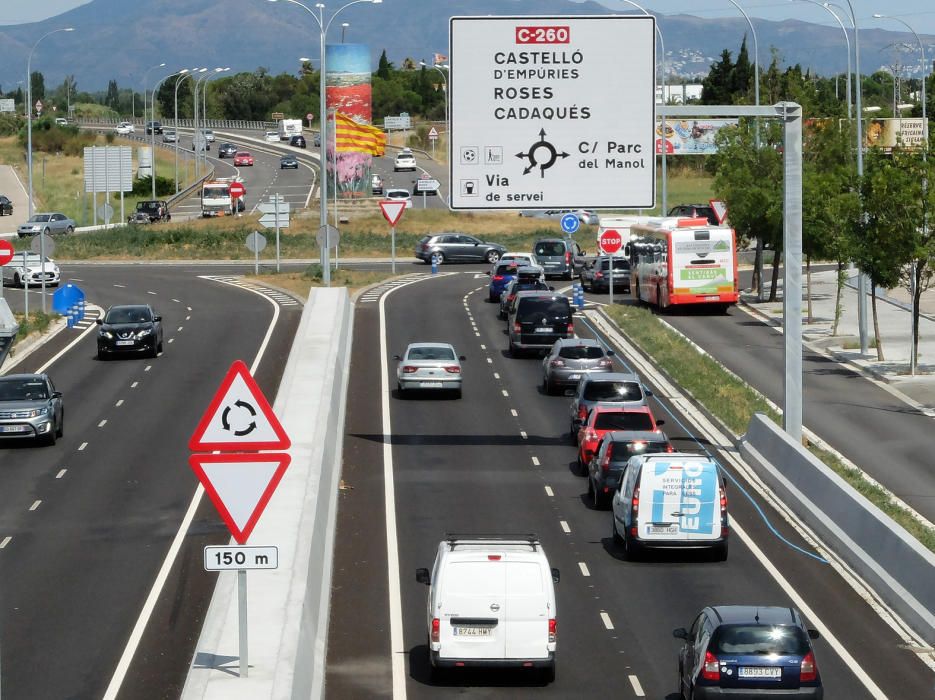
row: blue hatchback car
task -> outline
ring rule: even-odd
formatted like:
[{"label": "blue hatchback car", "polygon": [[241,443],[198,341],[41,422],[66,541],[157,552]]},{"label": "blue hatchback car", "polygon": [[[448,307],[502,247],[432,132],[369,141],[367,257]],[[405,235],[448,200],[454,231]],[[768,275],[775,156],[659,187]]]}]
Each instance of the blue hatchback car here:
[{"label": "blue hatchback car", "polygon": [[806,627],[800,613],[794,607],[709,606],[697,615],[689,629],[679,628],[673,631],[673,636],[684,641],[679,657],[680,697],[701,700],[720,698],[772,697],[823,700],[823,688],[811,641],[818,638],[818,632]]},{"label": "blue hatchback car", "polygon": [[492,303],[499,303],[501,295],[511,281],[515,278],[518,267],[517,262],[511,260],[498,263],[490,273],[489,294],[489,301]]}]

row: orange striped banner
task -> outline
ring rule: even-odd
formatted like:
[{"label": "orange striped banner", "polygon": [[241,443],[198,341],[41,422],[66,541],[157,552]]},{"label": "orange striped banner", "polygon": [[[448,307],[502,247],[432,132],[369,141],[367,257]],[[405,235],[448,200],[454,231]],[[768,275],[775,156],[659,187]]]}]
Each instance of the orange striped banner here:
[{"label": "orange striped banner", "polygon": [[380,129],[369,125],[359,124],[351,118],[338,112],[335,116],[336,150],[340,152],[357,152],[368,153],[372,155],[382,156],[385,152],[386,134]]}]

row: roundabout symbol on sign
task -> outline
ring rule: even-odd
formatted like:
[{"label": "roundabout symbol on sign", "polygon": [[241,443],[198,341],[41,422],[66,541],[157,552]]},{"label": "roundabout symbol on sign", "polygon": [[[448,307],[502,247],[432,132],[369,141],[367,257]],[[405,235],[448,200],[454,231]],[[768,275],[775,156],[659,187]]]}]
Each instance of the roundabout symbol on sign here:
[{"label": "roundabout symbol on sign", "polygon": [[544,177],[544,172],[555,164],[558,158],[566,158],[570,155],[566,152],[558,152],[553,144],[545,140],[546,133],[544,128],[539,131],[540,140],[536,142],[530,147],[528,152],[518,152],[515,157],[522,159],[528,159],[529,163],[524,169],[523,174],[528,174],[537,165],[540,169],[540,177]]},{"label": "roundabout symbol on sign", "polygon": [[569,234],[573,234],[580,228],[580,221],[577,215],[573,213],[568,213],[563,215],[560,221],[561,227],[564,232]]}]

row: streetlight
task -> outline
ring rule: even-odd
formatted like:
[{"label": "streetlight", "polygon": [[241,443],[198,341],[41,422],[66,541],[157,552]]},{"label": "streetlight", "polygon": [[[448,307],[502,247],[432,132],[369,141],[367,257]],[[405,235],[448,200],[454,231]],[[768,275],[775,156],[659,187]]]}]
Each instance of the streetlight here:
[{"label": "streetlight", "polygon": [[207,154],[208,144],[205,132],[207,131],[206,110],[206,99],[207,83],[210,78],[215,77],[217,74],[229,71],[230,67],[221,68],[217,66],[214,71],[203,79],[202,94],[202,130],[203,142],[205,147],[203,151],[203,158],[205,171],[207,171]]},{"label": "streetlight", "polygon": [[850,43],[849,36],[841,18],[831,8],[829,3],[818,2],[818,0],[797,0],[803,2],[808,2],[825,10],[834,17],[842,30],[846,42],[847,58],[847,77],[846,90],[847,112],[848,121],[852,118],[851,80],[852,80]]},{"label": "streetlight", "polygon": [[[156,178],[155,133],[155,96],[157,91],[163,82],[169,78],[179,74],[180,71],[176,71],[163,77],[155,84],[151,94],[151,171],[152,199],[156,201]],[[176,131],[176,138],[178,137]]]},{"label": "streetlight", "polygon": [[448,84],[447,75],[441,68],[449,69],[448,64],[442,64],[441,66],[434,64],[430,66],[424,61],[420,61],[420,65],[424,67],[431,67],[437,70],[442,76],[444,83],[445,109],[446,133],[446,139],[450,133],[449,99],[448,92]]},{"label": "streetlight", "polygon": [[[145,126],[146,108],[146,89],[148,73],[152,70],[166,66],[165,61],[155,66],[152,66],[144,71],[143,78],[144,91],[143,94],[144,99],[143,110],[143,120]],[[135,90],[132,91],[134,101],[133,114],[135,120]]]},{"label": "streetlight", "polygon": [[[325,77],[326,71],[326,60],[325,49],[327,32],[337,15],[350,6],[362,3],[381,4],[383,0],[353,0],[337,9],[326,22],[324,16],[325,5],[319,2],[315,4],[318,14],[298,0],[283,0],[286,2],[299,6],[307,12],[314,18],[320,29],[320,104],[319,108],[321,121],[319,189],[320,193],[320,226],[324,229],[327,225],[327,179],[324,174],[326,170],[327,142],[326,134],[327,128],[326,83]],[[323,281],[326,286],[330,286],[330,251],[326,241],[320,250],[321,264],[323,271]],[[279,0],[267,0],[272,3]]]},{"label": "streetlight", "polygon": [[[900,18],[882,14],[876,13],[872,16],[877,19],[889,19],[898,22],[907,28],[914,36],[919,46],[920,52],[920,57],[922,88],[921,92],[922,106],[922,116],[925,133],[926,150],[928,139],[926,117],[926,74],[927,68],[926,55],[924,45],[921,39],[917,33],[910,25]],[[897,109],[901,109],[902,105],[897,105]]]},{"label": "streetlight", "polygon": [[[31,127],[32,123],[31,72],[31,59],[34,52],[40,42],[47,37],[58,32],[73,32],[73,28],[69,27],[53,30],[45,34],[37,40],[30,51],[27,60],[27,72],[26,76],[27,86],[27,92],[26,109],[28,138],[27,136],[28,178],[29,191],[28,196],[28,213],[31,220],[34,210],[33,176]],[[44,232],[40,232],[40,259],[41,269],[43,273],[41,277],[41,302],[43,314],[46,310],[45,279],[45,237]],[[27,312],[28,310],[28,285],[26,285],[24,295],[27,299]]]},{"label": "streetlight", "polygon": [[178,141],[178,89],[181,82],[192,75],[192,70],[198,69],[184,69],[179,72],[179,76],[176,81],[174,92],[174,127],[176,132],[175,153],[175,190],[177,195],[179,191],[178,168],[178,158],[179,154]]},{"label": "streetlight", "polygon": [[[659,39],[661,50],[661,79],[662,95],[660,112],[661,116],[661,131],[662,141],[661,168],[662,190],[662,216],[666,216],[668,212],[667,201],[667,151],[665,104],[666,106],[666,54],[664,40],[657,22],[655,25],[656,33]],[[647,16],[655,17],[642,6],[631,0],[620,0],[641,11]],[[653,146],[655,151],[655,138]],[[655,94],[653,100],[655,106]]]},{"label": "streetlight", "polygon": [[[193,83],[193,125],[192,123],[193,132],[192,136],[193,142],[193,154],[195,166],[195,173],[196,179],[200,174],[200,164],[197,153],[194,146],[195,142],[195,135],[197,130],[199,110],[198,95],[198,85],[201,77],[195,76]],[[208,71],[207,67],[198,69],[194,72],[200,74],[206,73]],[[179,138],[179,135],[176,131],[176,142]]]},{"label": "streetlight", "polygon": [[345,22],[341,24],[342,30],[341,39],[341,43],[344,44],[345,42],[345,33],[346,29],[350,26],[350,24],[346,22]]},{"label": "streetlight", "polygon": [[[759,78],[760,74],[758,59],[758,40],[754,25],[745,11],[735,0],[728,0],[743,16],[750,27],[754,43],[755,86],[755,104],[758,108],[760,102]],[[755,135],[756,147],[760,148],[759,120],[757,117]],[[759,289],[762,290],[762,282]]]}]

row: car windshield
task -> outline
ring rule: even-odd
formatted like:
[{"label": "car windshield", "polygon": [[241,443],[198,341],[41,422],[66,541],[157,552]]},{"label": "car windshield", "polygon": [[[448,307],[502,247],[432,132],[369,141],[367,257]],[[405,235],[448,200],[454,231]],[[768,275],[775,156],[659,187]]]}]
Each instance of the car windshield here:
[{"label": "car windshield", "polygon": [[250,154],[247,152],[239,152],[235,155],[238,157],[250,157]]},{"label": "car windshield", "polygon": [[544,242],[537,244],[535,251],[535,256],[546,257],[563,256],[565,253],[565,246],[560,242],[555,241],[551,242]]},{"label": "car windshield", "polygon": [[51,220],[51,214],[37,214],[32,216],[29,220],[31,222],[47,222]]},{"label": "car windshield", "polygon": [[598,346],[562,346],[559,353],[559,356],[566,359],[580,360],[585,359],[601,359],[605,354],[602,348]]},{"label": "car windshield", "polygon": [[109,324],[132,323],[139,323],[150,322],[152,318],[149,310],[145,308],[137,308],[120,308],[110,309],[105,316],[104,322]]},{"label": "car windshield", "polygon": [[521,300],[521,314],[524,316],[536,314],[544,314],[550,317],[566,317],[570,316],[570,308],[566,299],[538,298],[529,298]]},{"label": "car windshield", "polygon": [[643,399],[642,388],[638,382],[630,381],[591,381],[585,385],[583,399],[590,401],[638,401]]},{"label": "car windshield", "polygon": [[26,378],[10,378],[0,380],[0,401],[44,400],[49,398],[46,385],[44,381],[38,379]]},{"label": "car windshield", "polygon": [[517,270],[517,266],[511,262],[507,264],[502,264],[497,266],[495,273],[497,275],[515,275]]},{"label": "car windshield", "polygon": [[604,411],[597,414],[594,424],[594,429],[614,430],[649,431],[653,430],[652,419],[648,413],[642,412]]},{"label": "car windshield", "polygon": [[801,628],[791,625],[727,625],[719,628],[711,642],[716,654],[743,655],[804,655],[810,647],[805,633]]},{"label": "car windshield", "polygon": [[455,360],[455,355],[451,348],[443,347],[415,347],[409,349],[407,360]]},{"label": "car windshield", "polygon": [[[630,270],[630,265],[628,260],[622,259],[614,259],[614,270]],[[610,260],[606,258],[601,260],[601,270],[609,270]]]},{"label": "car windshield", "polygon": [[229,193],[230,191],[228,186],[206,186],[203,191],[203,198],[224,198],[229,197]]},{"label": "car windshield", "polygon": [[158,209],[160,203],[153,201],[143,201],[137,203],[137,211],[154,211]]}]

